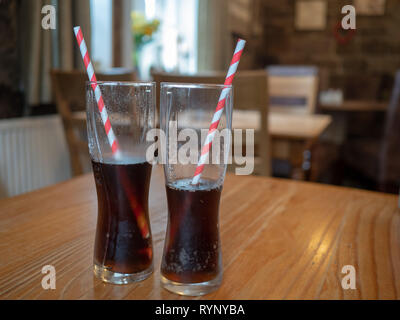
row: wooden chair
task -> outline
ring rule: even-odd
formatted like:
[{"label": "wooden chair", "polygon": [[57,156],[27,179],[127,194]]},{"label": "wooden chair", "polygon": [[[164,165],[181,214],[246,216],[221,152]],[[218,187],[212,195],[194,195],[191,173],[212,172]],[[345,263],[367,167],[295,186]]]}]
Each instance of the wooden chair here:
[{"label": "wooden chair", "polygon": [[153,79],[157,85],[156,102],[156,106],[160,107],[159,106],[160,96],[160,86],[161,82],[166,82],[187,83],[201,83],[220,84],[224,84],[225,77],[222,72],[213,72],[190,75],[174,73],[160,72],[152,72],[151,75]]},{"label": "wooden chair", "polygon": [[268,76],[268,86],[270,110],[274,112],[285,112],[307,114],[311,114],[315,112],[317,102],[318,86],[318,70],[316,67],[298,66],[278,66],[271,66],[267,68]]},{"label": "wooden chair", "polygon": [[390,102],[386,114],[383,134],[381,138],[356,138],[351,140],[346,143],[343,149],[343,154],[345,165],[375,183],[377,189],[384,192],[398,193],[400,185],[400,129],[400,69],[396,74]]},{"label": "wooden chair", "polygon": [[[260,128],[255,134],[255,168],[254,173],[269,176],[271,171],[270,138],[268,128],[268,104],[267,81],[267,75],[265,70],[257,70],[247,71],[241,70],[235,75],[234,86],[234,110],[253,111],[255,110],[259,112],[261,121]],[[157,84],[157,101],[159,101],[160,82],[166,82],[189,83],[200,83],[223,84],[225,79],[225,74],[222,72],[211,72],[193,75],[187,75],[168,73],[153,73],[152,75],[154,80]],[[235,142],[233,142],[233,148],[235,148]],[[230,169],[234,168],[231,165]],[[242,146],[236,146],[242,148]]]},{"label": "wooden chair", "polygon": [[[317,101],[318,79],[318,71],[316,67],[302,66],[294,66],[274,65],[267,68],[268,78],[268,88],[270,112],[301,114],[311,114],[315,112]],[[285,139],[275,139],[271,151],[273,159],[272,164],[274,175],[280,177],[290,177],[298,179],[302,176],[298,172],[294,172],[292,166],[290,165],[292,156],[290,151],[292,147],[291,142]]]},{"label": "wooden chair", "polygon": [[[74,176],[80,175],[85,172],[89,162],[88,147],[86,135],[86,113],[85,115],[86,97],[85,86],[87,79],[86,72],[78,70],[69,71],[51,70],[52,83],[55,94],[56,103],[58,111],[62,119],[66,139],[70,155],[71,168]],[[106,72],[96,74],[98,81],[134,81],[136,78],[135,73],[131,70],[120,68],[116,68]]]}]

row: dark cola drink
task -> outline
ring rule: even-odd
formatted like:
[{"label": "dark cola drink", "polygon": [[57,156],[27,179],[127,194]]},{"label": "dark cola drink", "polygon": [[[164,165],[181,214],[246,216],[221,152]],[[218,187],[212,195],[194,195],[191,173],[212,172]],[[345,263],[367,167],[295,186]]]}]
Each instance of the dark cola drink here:
[{"label": "dark cola drink", "polygon": [[152,267],[152,242],[148,210],[148,195],[152,166],[146,162],[139,162],[131,164],[111,164],[92,161],[98,200],[98,215],[94,255],[95,268],[121,274],[133,274],[145,271]]},{"label": "dark cola drink", "polygon": [[218,218],[220,198],[222,189],[222,185],[218,185],[214,182],[202,179],[199,184],[195,186],[191,185],[191,179],[182,179],[174,182],[166,187],[168,204],[168,211],[169,217],[166,238],[161,268],[161,273],[167,279],[179,283],[200,283],[210,281],[216,278],[220,273],[221,263]]}]

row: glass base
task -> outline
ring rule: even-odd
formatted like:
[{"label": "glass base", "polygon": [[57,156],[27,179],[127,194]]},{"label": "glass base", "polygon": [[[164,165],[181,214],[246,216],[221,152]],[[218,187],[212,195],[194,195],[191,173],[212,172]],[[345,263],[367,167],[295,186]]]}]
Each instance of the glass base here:
[{"label": "glass base", "polygon": [[161,282],[163,287],[167,290],[176,294],[188,296],[199,296],[204,295],[216,290],[220,285],[222,281],[222,271],[217,277],[212,280],[204,282],[198,283],[181,283],[170,280],[161,275]]},{"label": "glass base", "polygon": [[103,282],[115,284],[127,284],[135,282],[141,281],[147,278],[152,274],[153,270],[153,264],[145,270],[137,273],[132,274],[120,273],[111,271],[105,267],[94,264],[94,272],[95,276],[102,280]]}]

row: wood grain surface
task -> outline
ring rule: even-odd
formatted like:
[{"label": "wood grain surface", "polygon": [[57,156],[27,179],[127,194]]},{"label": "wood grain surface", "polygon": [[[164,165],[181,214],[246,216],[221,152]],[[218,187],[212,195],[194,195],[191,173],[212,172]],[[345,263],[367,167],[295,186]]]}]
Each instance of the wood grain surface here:
[{"label": "wood grain surface", "polygon": [[[400,299],[400,214],[397,208],[397,196],[279,179],[228,175],[224,186],[220,216],[221,233],[224,273],[223,283],[218,290],[202,297],[208,299]],[[0,201],[0,299],[191,299],[172,294],[161,288],[159,269],[166,222],[166,203],[163,174],[160,167],[154,167],[153,172],[150,202],[150,211],[155,251],[155,272],[145,281],[128,285],[112,285],[103,283],[92,275],[92,262],[97,204],[93,178],[90,174],[57,185],[13,198]],[[53,265],[56,269],[56,290],[44,290],[41,285],[42,275],[41,270],[44,265]],[[356,272],[356,289],[342,290],[341,281],[344,276],[341,272],[343,265],[354,265]]]}]

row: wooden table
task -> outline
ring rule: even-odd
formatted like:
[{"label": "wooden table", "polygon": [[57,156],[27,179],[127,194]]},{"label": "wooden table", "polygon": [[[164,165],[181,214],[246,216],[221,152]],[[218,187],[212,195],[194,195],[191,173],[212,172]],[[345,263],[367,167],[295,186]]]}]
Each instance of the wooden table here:
[{"label": "wooden table", "polygon": [[[311,163],[312,151],[317,141],[324,131],[328,128],[332,121],[331,115],[309,114],[295,114],[270,112],[268,116],[269,124],[269,132],[272,139],[271,148],[271,154],[273,158],[287,160],[292,165],[291,178],[299,180],[308,180],[315,175],[311,174],[312,170]],[[238,128],[242,129],[249,128],[256,130],[260,128],[260,117],[258,111],[234,111],[233,116],[233,128]]]},{"label": "wooden table", "polygon": [[372,115],[377,112],[380,113],[386,112],[389,102],[385,102],[370,100],[345,100],[342,104],[338,105],[334,104],[319,104],[319,110],[328,115],[332,116],[332,124],[329,128],[328,132],[325,133],[326,138],[337,145],[342,145],[348,138],[348,129],[350,125],[350,121],[349,116],[353,115],[370,114]]},{"label": "wooden table", "polygon": [[386,111],[388,106],[389,102],[385,102],[365,100],[346,100],[341,104],[319,104],[319,108],[324,111],[329,111],[350,112],[382,112]]},{"label": "wooden table", "polygon": [[[294,114],[270,112],[268,116],[269,133],[273,139],[309,140],[316,140],[321,135],[331,122],[331,116],[327,115],[311,114]],[[260,129],[260,119],[259,112],[255,111],[240,111],[238,110],[233,112],[233,116],[232,125],[234,129],[252,129],[256,130]]]},{"label": "wooden table", "polygon": [[[220,223],[224,272],[223,284],[217,291],[203,297],[211,299],[400,299],[400,213],[397,207],[397,196],[279,179],[228,175],[224,187],[220,215]],[[0,201],[0,299],[175,299],[182,298],[161,288],[159,268],[166,224],[166,202],[162,169],[156,166],[153,171],[150,202],[150,209],[155,255],[155,273],[143,282],[122,286],[105,284],[93,276],[92,261],[97,206],[93,177],[88,175],[73,179],[61,184],[16,197]],[[43,290],[41,286],[42,277],[41,270],[44,265],[53,265],[56,269],[56,290]],[[342,290],[341,282],[344,276],[341,272],[344,265],[354,265],[356,272],[356,289]]]}]

